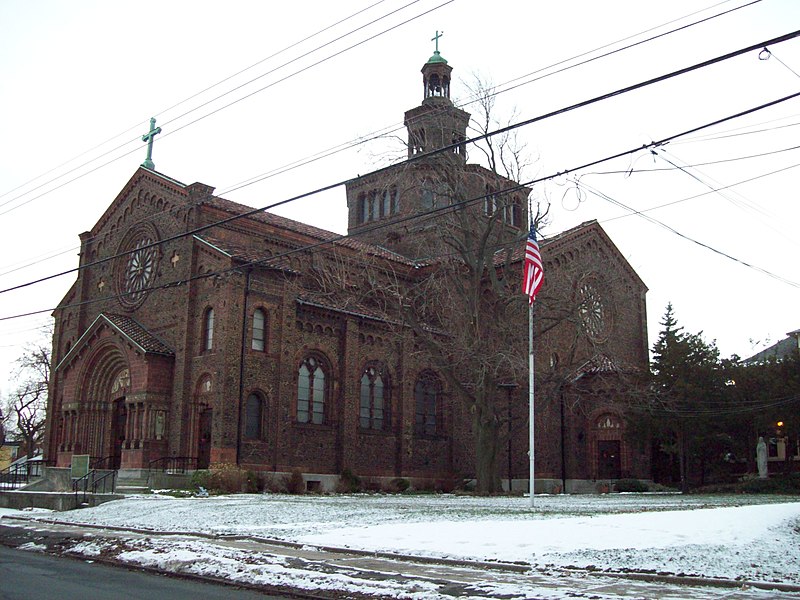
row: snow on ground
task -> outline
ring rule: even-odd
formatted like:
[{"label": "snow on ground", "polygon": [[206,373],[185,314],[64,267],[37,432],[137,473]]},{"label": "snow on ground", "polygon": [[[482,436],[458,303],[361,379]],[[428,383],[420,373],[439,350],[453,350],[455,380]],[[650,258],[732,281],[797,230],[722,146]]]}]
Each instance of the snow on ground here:
[{"label": "snow on ground", "polygon": [[[461,560],[520,562],[536,567],[574,567],[605,571],[635,571],[800,584],[800,498],[765,496],[703,496],[617,494],[601,496],[537,496],[533,510],[528,498],[483,498],[448,495],[348,495],[326,496],[242,495],[179,499],[159,495],[132,497],[87,509],[58,513],[26,512],[28,517],[167,532],[192,532],[244,535],[295,542],[312,546],[327,546]],[[119,558],[153,566],[183,562],[201,569],[237,574],[235,558],[200,541],[179,545],[161,537],[129,547]],[[247,575],[272,581],[299,580],[304,576],[279,562],[268,564],[261,559],[258,573]],[[103,550],[89,539],[79,551],[86,555]],[[346,581],[331,584],[346,588]]]}]

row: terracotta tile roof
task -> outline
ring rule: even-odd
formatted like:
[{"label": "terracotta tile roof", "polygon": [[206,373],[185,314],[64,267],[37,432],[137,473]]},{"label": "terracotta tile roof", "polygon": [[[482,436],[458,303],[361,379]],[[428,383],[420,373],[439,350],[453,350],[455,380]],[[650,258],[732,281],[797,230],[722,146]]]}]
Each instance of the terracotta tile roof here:
[{"label": "terracotta tile roof", "polygon": [[397,323],[390,319],[384,314],[374,309],[369,308],[359,303],[352,303],[346,306],[337,306],[329,300],[321,300],[308,295],[303,295],[296,299],[297,304],[303,305],[345,314],[352,316],[390,323]]},{"label": "terracotta tile roof", "polygon": [[[590,220],[549,237],[540,237],[538,240],[541,251],[549,245],[553,243],[566,238],[598,222],[595,220]],[[519,241],[519,243],[514,247],[511,258],[511,263],[521,262],[524,260],[524,256],[527,234],[526,238]],[[502,249],[496,252],[494,262],[495,265],[503,265],[506,261],[506,250]]]},{"label": "terracotta tile roof", "polygon": [[172,356],[175,353],[170,348],[154,335],[146,329],[134,319],[128,316],[112,314],[101,314],[107,321],[124,335],[141,347],[146,352]]},{"label": "terracotta tile roof", "polygon": [[292,267],[288,256],[279,256],[271,257],[262,250],[260,251],[252,248],[248,248],[240,244],[205,234],[201,235],[195,235],[194,237],[212,246],[233,258],[246,263],[252,263],[259,262],[262,268],[279,270],[287,272],[296,273],[297,271]]},{"label": "terracotta tile roof", "polygon": [[576,381],[584,377],[592,375],[615,374],[633,374],[639,372],[640,370],[629,365],[620,363],[603,354],[597,354],[577,368],[574,373],[573,381]]},{"label": "terracotta tile roof", "polygon": [[[265,211],[261,211],[248,216],[247,218],[266,224],[275,228],[297,233],[322,242],[327,242],[361,252],[365,252],[382,258],[414,267],[415,261],[377,245],[367,243],[352,237],[343,237],[339,234],[319,228]],[[200,203],[234,214],[241,214],[251,212],[253,208],[218,197],[213,196]]]}]

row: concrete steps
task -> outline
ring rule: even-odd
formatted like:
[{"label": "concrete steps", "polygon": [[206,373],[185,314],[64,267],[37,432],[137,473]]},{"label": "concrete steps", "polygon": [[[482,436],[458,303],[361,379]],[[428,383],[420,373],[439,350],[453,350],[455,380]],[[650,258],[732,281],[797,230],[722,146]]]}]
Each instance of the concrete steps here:
[{"label": "concrete steps", "polygon": [[119,494],[128,495],[146,494],[152,491],[148,481],[147,473],[139,471],[129,472],[121,469],[118,473],[115,489],[115,492]]}]

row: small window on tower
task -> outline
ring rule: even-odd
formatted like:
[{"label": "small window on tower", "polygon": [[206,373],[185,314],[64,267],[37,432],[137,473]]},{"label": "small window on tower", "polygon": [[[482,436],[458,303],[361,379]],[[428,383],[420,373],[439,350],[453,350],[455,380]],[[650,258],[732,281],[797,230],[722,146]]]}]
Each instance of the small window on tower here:
[{"label": "small window on tower", "polygon": [[378,191],[373,190],[369,192],[370,220],[378,220],[380,215],[380,209],[381,199]]},{"label": "small window on tower", "polygon": [[358,213],[358,219],[359,223],[365,223],[368,219],[368,205],[366,197],[366,194],[363,192],[359,194],[358,199],[357,209]]},{"label": "small window on tower", "polygon": [[422,195],[422,209],[430,209],[434,208],[435,196],[432,183],[430,180],[426,179],[423,184]]}]

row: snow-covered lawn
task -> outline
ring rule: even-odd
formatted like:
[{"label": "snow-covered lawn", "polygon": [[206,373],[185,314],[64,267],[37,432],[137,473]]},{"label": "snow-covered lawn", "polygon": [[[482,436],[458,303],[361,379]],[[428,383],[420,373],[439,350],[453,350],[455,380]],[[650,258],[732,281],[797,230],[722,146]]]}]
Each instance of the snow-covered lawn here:
[{"label": "snow-covered lawn", "polygon": [[27,513],[69,522],[128,527],[156,530],[248,535],[310,544],[438,557],[528,563],[532,565],[566,565],[613,570],[641,570],[800,583],[800,499],[770,496],[704,496],[615,494],[603,496],[537,496],[533,510],[528,498],[484,498],[446,495],[396,496],[349,495],[331,496],[245,495],[176,499],[165,495],[144,496],[107,503],[94,508],[55,514]]},{"label": "snow-covered lawn", "polygon": [[698,496],[614,494],[602,496],[540,496],[531,510],[528,498],[483,498],[447,495],[394,496],[352,495],[322,496],[244,495],[177,499],[161,495],[143,496],[106,503],[95,508],[59,513],[26,512],[27,516],[71,522],[163,531],[246,535],[313,545],[399,553],[418,556],[484,561],[518,562],[537,567],[574,567],[613,571],[639,571],[769,582],[800,583],[800,498],[765,496]]}]

